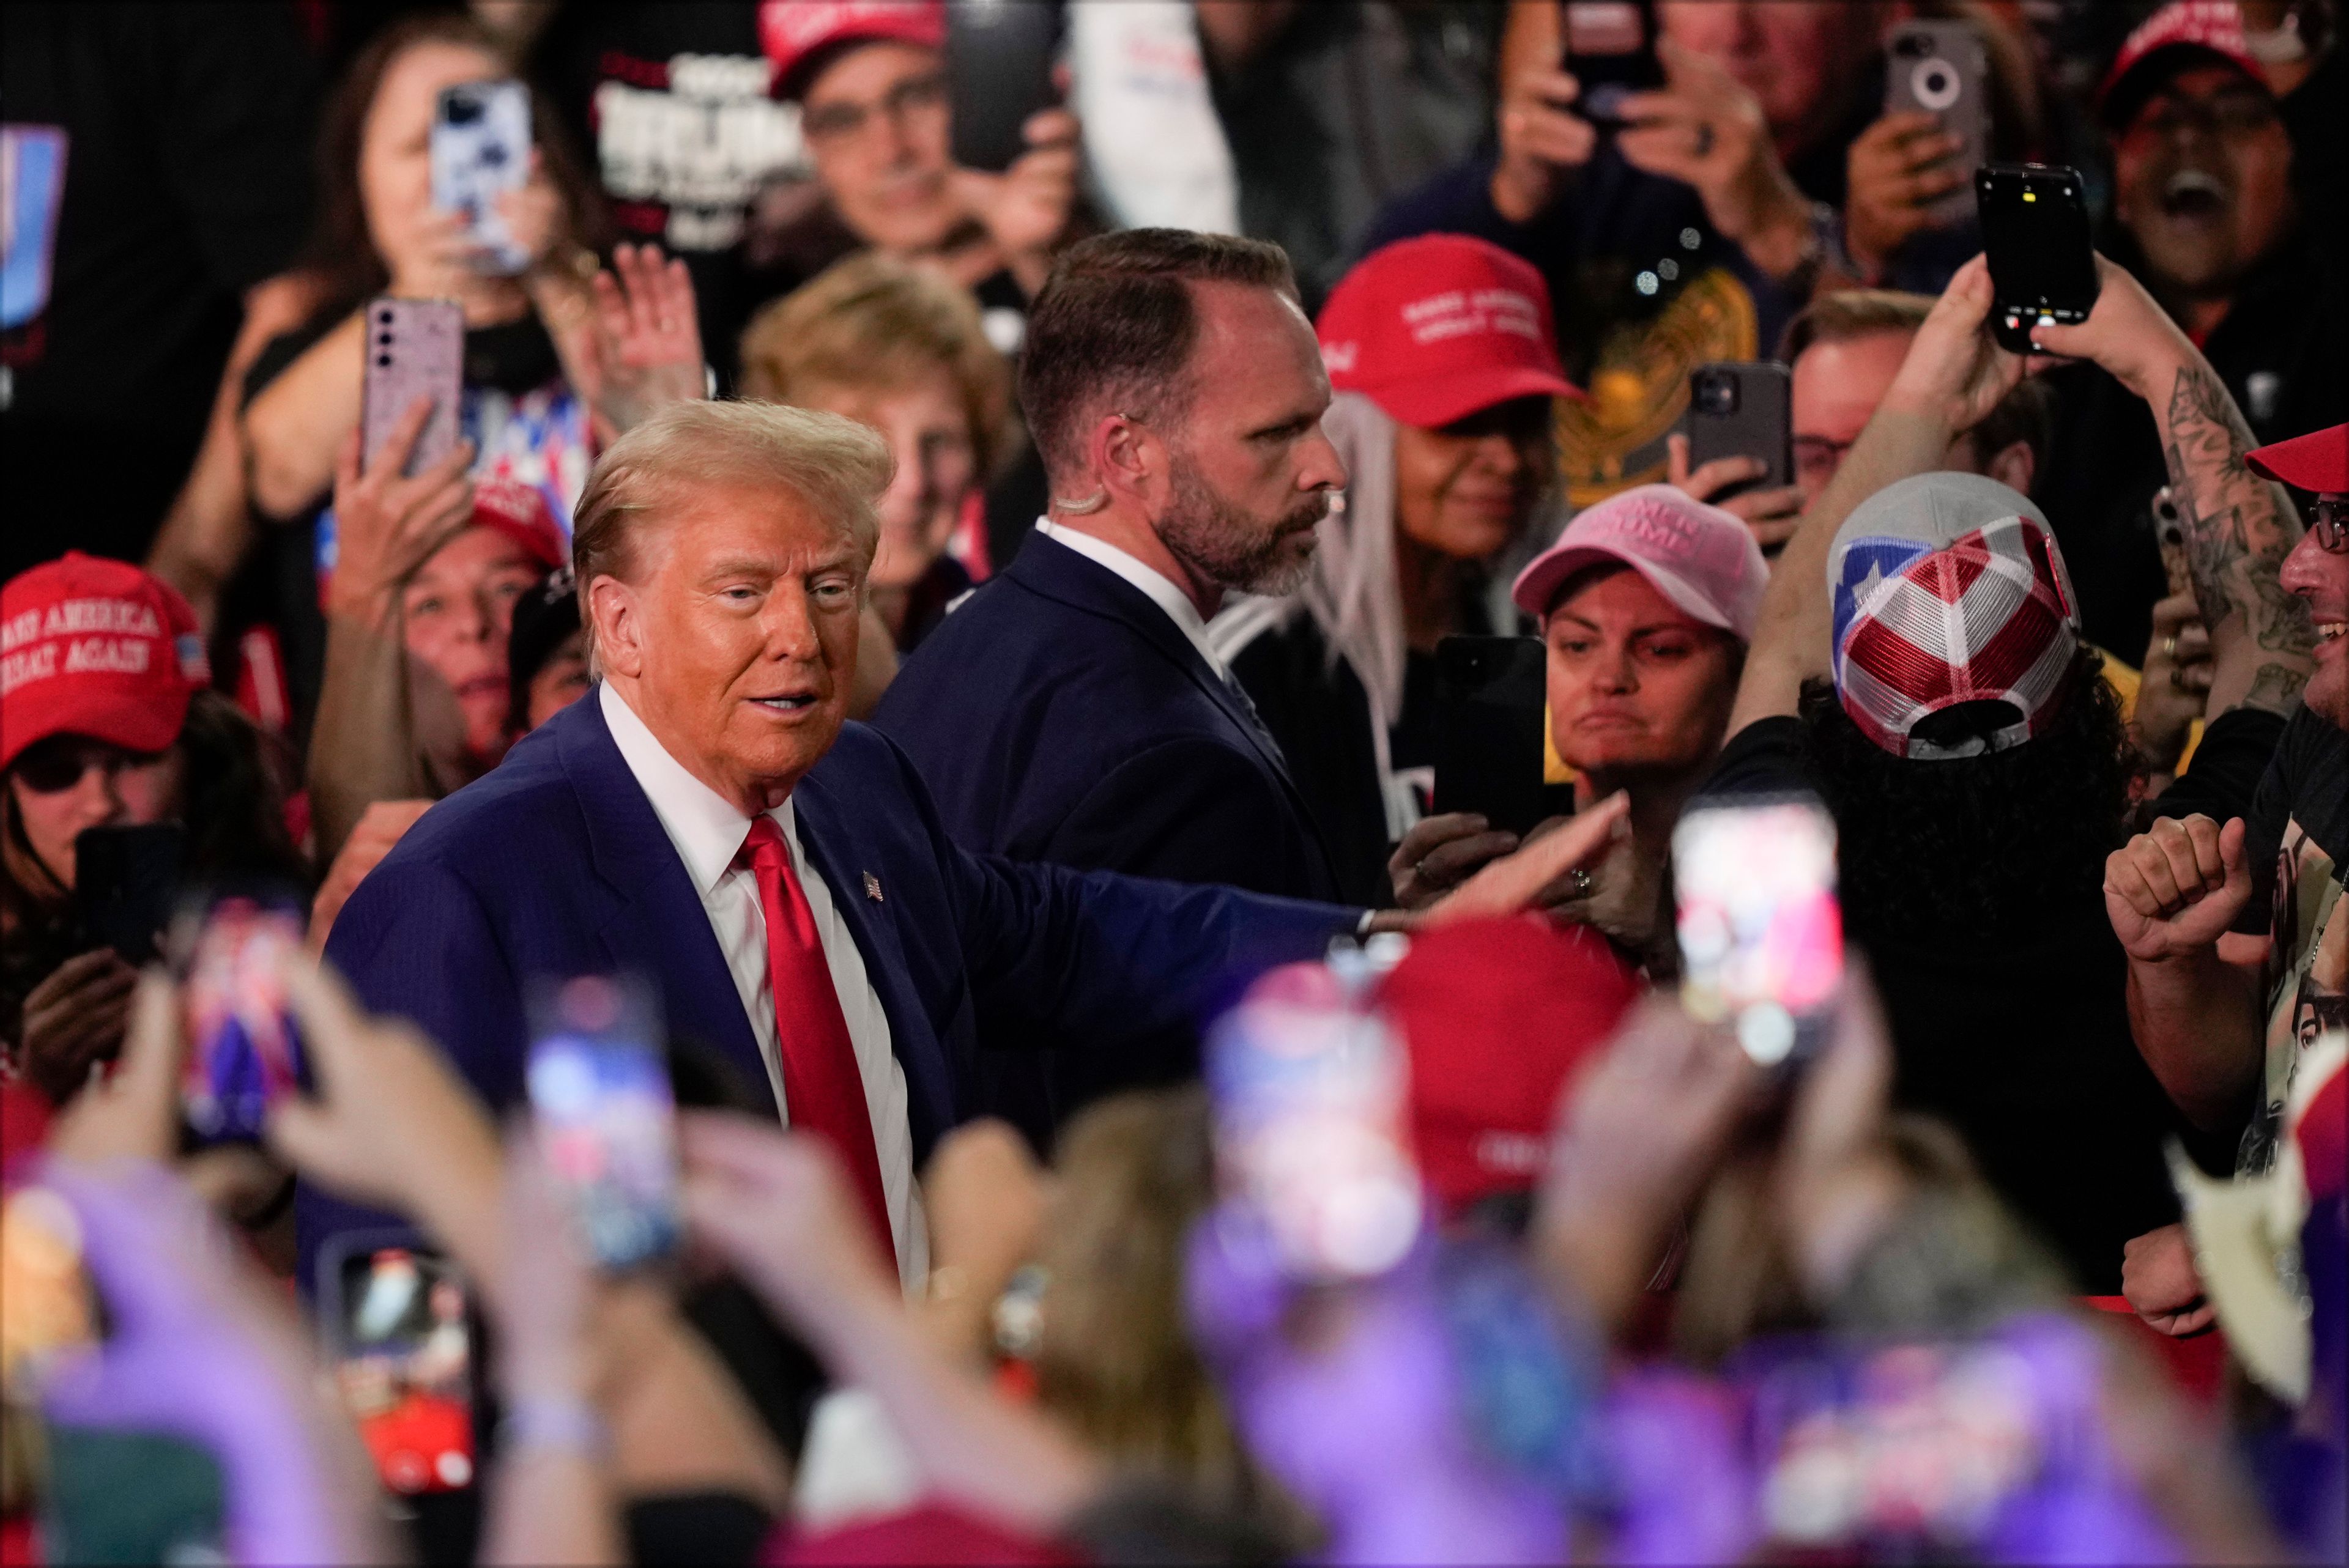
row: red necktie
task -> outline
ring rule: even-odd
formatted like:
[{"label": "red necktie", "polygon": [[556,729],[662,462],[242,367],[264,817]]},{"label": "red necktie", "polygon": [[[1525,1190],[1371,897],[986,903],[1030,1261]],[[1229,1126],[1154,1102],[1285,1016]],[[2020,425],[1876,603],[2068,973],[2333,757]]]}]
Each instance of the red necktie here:
[{"label": "red necktie", "polygon": [[789,848],[776,821],[763,814],[753,820],[742,853],[755,875],[766,927],[780,1063],[791,1125],[825,1139],[834,1149],[869,1214],[886,1257],[896,1256],[871,1119],[850,1035],[807,898],[792,868]]}]

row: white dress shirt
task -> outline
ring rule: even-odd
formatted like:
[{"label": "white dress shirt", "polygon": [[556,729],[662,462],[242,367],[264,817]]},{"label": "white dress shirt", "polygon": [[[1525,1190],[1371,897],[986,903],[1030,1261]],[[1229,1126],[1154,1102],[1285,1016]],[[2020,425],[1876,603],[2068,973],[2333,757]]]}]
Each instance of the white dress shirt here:
[{"label": "white dress shirt", "polygon": [[1036,531],[1113,573],[1152,599],[1193,645],[1212,671],[1227,682],[1231,677],[1227,667],[1210,645],[1206,624],[1189,596],[1169,578],[1123,550],[1081,531],[1043,518],[1037,522]]},{"label": "white dress shirt", "polygon": [[[698,895],[743,1006],[783,1120],[791,1119],[780,1058],[765,920],[753,872],[737,861],[751,820],[677,761],[610,685],[599,686],[603,716],[621,756],[654,809]],[[905,1075],[893,1052],[889,1023],[853,935],[838,912],[832,892],[797,839],[792,802],[789,799],[767,813],[780,829],[811,910],[853,1046],[870,1118],[902,1282],[912,1287],[927,1273],[926,1225],[914,1173]]]}]

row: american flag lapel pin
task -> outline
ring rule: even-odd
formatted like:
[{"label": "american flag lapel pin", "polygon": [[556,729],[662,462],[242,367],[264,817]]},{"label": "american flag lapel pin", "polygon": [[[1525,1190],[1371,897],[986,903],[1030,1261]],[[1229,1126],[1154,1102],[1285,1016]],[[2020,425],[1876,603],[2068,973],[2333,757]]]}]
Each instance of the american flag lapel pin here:
[{"label": "american flag lapel pin", "polygon": [[883,891],[878,878],[871,872],[863,872],[863,881],[865,896],[872,902],[878,903],[885,903]]}]

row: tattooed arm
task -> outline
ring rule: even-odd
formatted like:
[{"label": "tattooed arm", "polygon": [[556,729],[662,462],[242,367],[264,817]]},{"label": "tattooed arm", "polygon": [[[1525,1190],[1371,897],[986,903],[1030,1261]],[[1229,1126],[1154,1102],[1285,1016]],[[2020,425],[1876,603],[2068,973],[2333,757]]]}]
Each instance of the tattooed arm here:
[{"label": "tattooed arm", "polygon": [[2225,386],[2195,346],[2125,270],[2099,257],[2101,293],[2088,323],[2039,329],[2034,340],[2049,352],[2094,360],[2148,404],[2161,429],[2173,497],[2178,502],[2197,603],[2213,643],[2213,679],[2205,711],[2210,718],[2240,706],[2289,713],[2313,668],[2313,632],[2303,604],[2281,586],[2280,567],[2302,534],[2297,516],[2280,487],[2251,473],[2243,458],[2256,444]]}]

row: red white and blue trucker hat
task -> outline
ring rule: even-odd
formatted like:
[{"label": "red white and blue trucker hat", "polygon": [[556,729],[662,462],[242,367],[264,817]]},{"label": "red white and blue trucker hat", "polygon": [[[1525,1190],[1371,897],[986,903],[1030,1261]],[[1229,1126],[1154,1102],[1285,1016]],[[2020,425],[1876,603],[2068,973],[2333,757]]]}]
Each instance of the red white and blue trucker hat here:
[{"label": "red white and blue trucker hat", "polygon": [[[2007,748],[2039,734],[2055,709],[2080,640],[2075,596],[2045,515],[2025,497],[1984,476],[1939,471],[1905,480],[1868,498],[1839,527],[1828,561],[1834,679],[1844,709],[1874,744],[1896,756],[1920,760],[1949,759]],[[1914,734],[1921,720],[1959,704],[2002,701],[2015,710],[2014,722],[1942,745]]]}]

